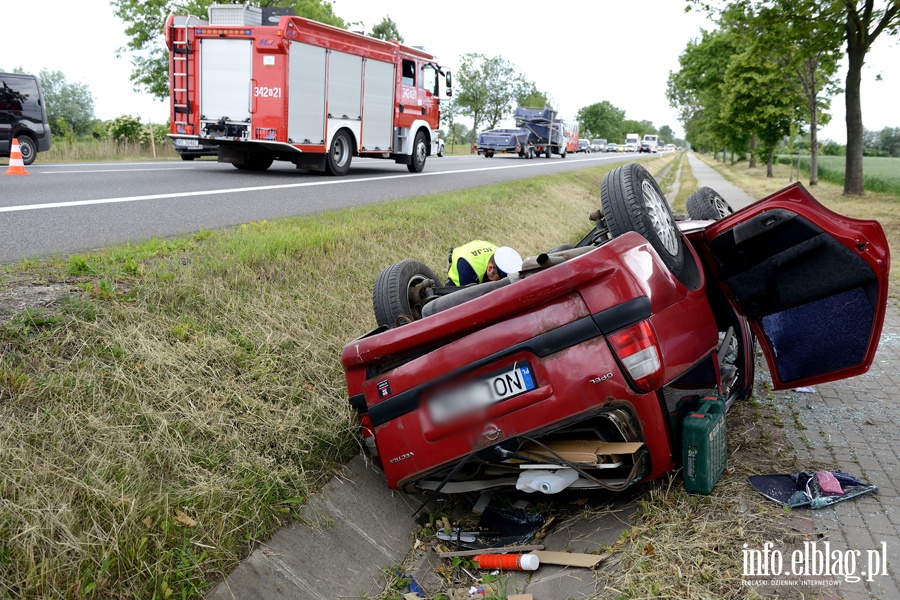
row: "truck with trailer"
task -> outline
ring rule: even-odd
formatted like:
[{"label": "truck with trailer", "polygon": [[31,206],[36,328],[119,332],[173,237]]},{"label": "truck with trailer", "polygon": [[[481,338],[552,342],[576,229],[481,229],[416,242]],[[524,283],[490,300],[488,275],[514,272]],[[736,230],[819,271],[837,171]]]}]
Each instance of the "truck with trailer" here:
[{"label": "truck with trailer", "polygon": [[211,5],[207,20],[185,15],[169,15],[165,25],[165,38],[169,53],[170,101],[170,137],[183,144],[217,145],[219,162],[227,162],[242,170],[264,171],[276,160],[291,162],[299,169],[320,171],[339,176],[348,172],[353,156],[386,159],[405,164],[410,172],[422,172],[427,156],[439,153],[440,100],[451,96],[451,74],[440,66],[435,57],[419,49],[362,35],[301,17],[275,13],[275,17],[263,19],[263,8],[237,5]]},{"label": "truck with trailer", "polygon": [[477,148],[478,154],[490,158],[499,153],[516,153],[521,157],[530,158],[543,156],[550,157],[556,153],[564,159],[572,143],[576,153],[578,137],[577,125],[573,126],[558,118],[555,110],[548,108],[532,109],[534,108],[517,107],[514,112],[516,129],[495,129],[485,131],[479,134]]}]

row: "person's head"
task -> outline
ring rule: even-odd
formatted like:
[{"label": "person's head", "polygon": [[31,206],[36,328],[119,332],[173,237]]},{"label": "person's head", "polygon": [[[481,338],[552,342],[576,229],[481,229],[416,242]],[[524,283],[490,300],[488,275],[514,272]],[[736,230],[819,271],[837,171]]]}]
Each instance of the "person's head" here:
[{"label": "person's head", "polygon": [[511,273],[520,271],[523,263],[523,260],[517,251],[509,247],[502,246],[496,250],[489,260],[486,275],[487,279],[491,281],[497,281]]}]

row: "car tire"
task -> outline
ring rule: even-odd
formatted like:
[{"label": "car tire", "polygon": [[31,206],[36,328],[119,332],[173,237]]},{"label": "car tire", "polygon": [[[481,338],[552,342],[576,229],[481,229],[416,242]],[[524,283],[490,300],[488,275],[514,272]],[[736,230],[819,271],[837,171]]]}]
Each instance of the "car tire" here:
[{"label": "car tire", "polygon": [[341,176],[346,174],[349,170],[352,160],[353,152],[350,134],[345,130],[341,130],[336,133],[332,140],[330,149],[326,157],[326,169],[328,173],[334,176]]},{"label": "car tire", "polygon": [[421,285],[430,281],[437,282],[437,276],[427,265],[415,260],[407,259],[386,267],[377,276],[373,291],[373,307],[377,324],[381,326],[393,327],[421,319],[424,301],[421,295]]},{"label": "car tire", "polygon": [[411,162],[407,165],[409,172],[416,173],[421,173],[424,169],[427,156],[427,151],[425,137],[424,133],[420,131],[416,134],[413,149],[413,154],[411,158]]},{"label": "car tire", "polygon": [[686,205],[687,211],[691,219],[702,220],[718,220],[731,214],[735,211],[726,200],[719,194],[709,187],[701,187],[690,195],[686,201]]},{"label": "car tire", "polygon": [[17,138],[19,145],[24,166],[31,165],[36,160],[37,152],[37,146],[33,139],[25,134]]},{"label": "car tire", "polygon": [[642,235],[656,251],[669,270],[678,278],[682,277],[685,267],[685,256],[686,252],[681,234],[677,228],[671,209],[656,181],[644,167],[637,163],[629,163],[606,174],[601,181],[600,199],[604,218],[612,236],[616,237],[632,230]]},{"label": "car tire", "polygon": [[197,158],[193,155],[181,154],[180,157],[183,160],[187,161],[191,161]]}]

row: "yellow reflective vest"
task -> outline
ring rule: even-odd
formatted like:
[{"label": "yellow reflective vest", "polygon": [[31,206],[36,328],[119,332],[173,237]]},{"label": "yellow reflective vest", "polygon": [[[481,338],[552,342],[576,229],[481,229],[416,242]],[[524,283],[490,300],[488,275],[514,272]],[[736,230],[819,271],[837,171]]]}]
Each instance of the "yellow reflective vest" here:
[{"label": "yellow reflective vest", "polygon": [[458,263],[459,259],[463,259],[472,267],[479,279],[478,283],[484,282],[488,264],[490,258],[498,248],[489,242],[480,240],[476,240],[454,249],[453,250],[450,257],[450,265],[448,275],[449,280],[456,286],[460,286],[460,275],[458,269]]}]

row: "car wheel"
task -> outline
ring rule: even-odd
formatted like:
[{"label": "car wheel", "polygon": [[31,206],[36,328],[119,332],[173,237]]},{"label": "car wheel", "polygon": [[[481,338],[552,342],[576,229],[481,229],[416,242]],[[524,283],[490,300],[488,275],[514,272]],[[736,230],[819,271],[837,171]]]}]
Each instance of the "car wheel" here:
[{"label": "car wheel", "polygon": [[341,130],[333,137],[330,149],[326,157],[326,168],[329,174],[336,176],[341,176],[346,174],[349,170],[352,160],[353,153],[350,135],[346,130]]},{"label": "car wheel", "polygon": [[560,153],[560,157],[564,159],[565,157],[566,159],[566,154],[567,154],[565,150],[564,150]]},{"label": "car wheel", "polygon": [[23,164],[27,166],[32,164],[36,160],[37,150],[36,143],[28,135],[24,135],[17,138],[22,156]]},{"label": "car wheel", "polygon": [[629,163],[606,174],[602,179],[600,193],[601,205],[606,224],[614,238],[629,231],[634,231],[642,235],[656,251],[664,263],[677,278],[682,276],[685,263],[685,251],[681,235],[677,228],[671,209],[655,180],[645,168],[636,163]]},{"label": "car wheel", "polygon": [[422,309],[424,302],[422,295],[423,289],[437,281],[437,277],[431,269],[419,261],[408,259],[394,264],[382,270],[376,278],[373,293],[373,306],[377,324],[389,327],[397,326],[422,318]]},{"label": "car wheel", "polygon": [[688,213],[691,219],[704,220],[718,220],[727,216],[734,212],[733,208],[719,194],[709,187],[701,187],[690,195],[686,201],[686,205]]},{"label": "car wheel", "polygon": [[194,155],[181,154],[180,156],[182,160],[189,161],[196,159]]},{"label": "car wheel", "polygon": [[424,170],[427,154],[425,135],[421,131],[416,134],[413,150],[412,162],[408,165],[408,170],[413,173],[420,173]]}]

